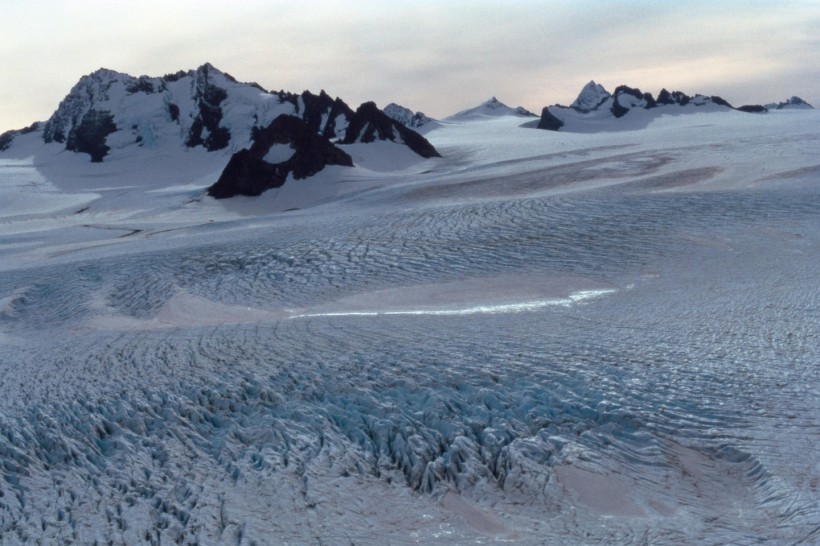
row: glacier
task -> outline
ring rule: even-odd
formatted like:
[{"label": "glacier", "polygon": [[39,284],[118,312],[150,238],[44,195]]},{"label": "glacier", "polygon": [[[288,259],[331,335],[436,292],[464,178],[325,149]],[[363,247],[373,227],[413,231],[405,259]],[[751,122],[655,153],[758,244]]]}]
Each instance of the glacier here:
[{"label": "glacier", "polygon": [[0,159],[0,532],[3,544],[682,544],[817,543],[820,539],[820,376],[820,291],[818,285],[820,171],[818,113],[783,109],[760,117],[725,111],[659,117],[640,130],[579,134],[520,129],[519,115],[443,121],[425,135],[444,157],[427,159],[379,146],[350,145],[356,168],[328,168],[311,180],[293,180],[256,198],[212,199],[204,194],[223,166],[204,151],[180,151],[141,169],[145,155],[120,155],[109,163],[72,162],[57,172],[23,135]]}]

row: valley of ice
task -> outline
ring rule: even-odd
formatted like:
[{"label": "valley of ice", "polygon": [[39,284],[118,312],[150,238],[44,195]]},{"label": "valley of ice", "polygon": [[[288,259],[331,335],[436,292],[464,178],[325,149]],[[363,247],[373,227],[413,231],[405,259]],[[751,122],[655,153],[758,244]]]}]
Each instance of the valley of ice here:
[{"label": "valley of ice", "polygon": [[199,149],[116,151],[101,164],[24,134],[0,158],[0,532],[2,544],[620,544],[818,544],[820,536],[820,112],[779,110],[760,115],[728,111],[657,117],[641,128],[582,134],[523,129],[518,116],[480,116],[436,123],[424,135],[444,156],[426,160],[390,143],[346,146],[357,167],[334,167],[252,198],[213,199],[204,195],[227,161],[227,154]]}]

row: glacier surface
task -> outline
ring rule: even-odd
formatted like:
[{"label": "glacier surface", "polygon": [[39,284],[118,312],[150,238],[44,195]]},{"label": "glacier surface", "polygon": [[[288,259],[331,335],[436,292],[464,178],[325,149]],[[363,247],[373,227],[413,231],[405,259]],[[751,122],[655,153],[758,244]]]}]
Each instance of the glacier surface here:
[{"label": "glacier surface", "polygon": [[520,116],[445,123],[425,135],[445,157],[425,160],[400,156],[390,171],[381,149],[353,148],[357,167],[324,171],[315,180],[293,181],[260,197],[216,201],[203,195],[222,167],[205,154],[162,158],[161,165],[197,164],[197,168],[138,170],[145,158],[121,157],[110,164],[46,168],[21,144],[0,157],[0,532],[3,544],[489,544],[810,544],[820,542],[820,376],[820,290],[817,283],[820,248],[819,114],[784,110],[757,117],[731,112],[659,117],[642,130],[579,135],[520,129]]}]

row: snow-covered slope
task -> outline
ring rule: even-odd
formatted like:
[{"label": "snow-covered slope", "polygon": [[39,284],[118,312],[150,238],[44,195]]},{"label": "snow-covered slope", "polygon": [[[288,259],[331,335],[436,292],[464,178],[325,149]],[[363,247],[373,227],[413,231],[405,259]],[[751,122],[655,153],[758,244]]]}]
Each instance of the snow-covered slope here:
[{"label": "snow-covered slope", "polygon": [[488,117],[508,116],[525,117],[534,117],[536,115],[522,107],[510,107],[500,101],[495,96],[477,106],[457,113],[445,119],[451,121],[457,122],[462,121],[479,120]]}]

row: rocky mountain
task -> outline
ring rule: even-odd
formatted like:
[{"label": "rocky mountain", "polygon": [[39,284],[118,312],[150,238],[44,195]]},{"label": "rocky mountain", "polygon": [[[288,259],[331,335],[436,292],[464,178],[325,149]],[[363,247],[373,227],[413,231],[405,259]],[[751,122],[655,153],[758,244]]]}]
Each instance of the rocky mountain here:
[{"label": "rocky mountain", "polygon": [[365,102],[350,116],[345,110],[345,129],[343,138],[338,139],[335,127],[320,124],[324,118],[313,116],[280,115],[264,128],[254,129],[250,148],[240,150],[233,155],[217,182],[208,189],[208,194],[216,198],[224,198],[239,195],[256,196],[269,189],[282,186],[290,174],[297,180],[309,177],[319,172],[327,165],[353,166],[352,158],[342,149],[343,145],[371,143],[377,141],[388,141],[406,146],[423,158],[440,157],[438,151],[422,136],[389,117],[372,102]]},{"label": "rocky mountain", "polygon": [[327,165],[354,166],[351,157],[332,143],[329,139],[316,132],[304,119],[291,115],[280,115],[264,128],[254,130],[253,142],[250,148],[243,149],[233,154],[217,182],[208,188],[208,194],[216,198],[225,198],[237,195],[256,196],[269,189],[282,186],[291,173],[296,180],[309,177],[320,171]]},{"label": "rocky mountain", "polygon": [[385,140],[404,144],[420,156],[425,158],[440,157],[439,153],[426,139],[403,124],[390,117],[372,102],[366,102],[361,105],[350,120],[343,143],[350,144],[358,142],[363,143],[373,142],[377,140]]},{"label": "rocky mountain", "polygon": [[765,107],[768,110],[800,109],[814,109],[812,105],[805,101],[801,98],[793,95],[792,97],[783,102],[766,104]]},{"label": "rocky mountain", "polygon": [[[698,94],[690,96],[680,91],[669,91],[663,88],[656,97],[637,89],[622,84],[611,93],[595,81],[591,81],[583,87],[576,100],[569,106],[556,105],[545,107],[537,124],[531,125],[541,129],[577,131],[611,130],[615,128],[638,128],[647,124],[657,115],[663,114],[705,111],[736,110],[749,113],[766,111],[765,107],[758,105],[748,105],[735,108],[726,100],[718,96],[709,96]],[[623,125],[611,125],[606,122],[627,117],[630,122]]]},{"label": "rocky mountain", "polygon": [[395,103],[390,103],[382,109],[387,116],[405,126],[413,129],[422,127],[434,121],[422,112],[418,111],[414,113],[412,110]]},{"label": "rocky mountain", "polygon": [[522,107],[510,107],[500,101],[495,97],[491,97],[490,99],[475,107],[459,112],[454,115],[447,118],[450,121],[467,121],[473,119],[479,119],[490,116],[507,116],[530,117],[537,117],[535,114]]},{"label": "rocky mountain", "polygon": [[252,127],[269,123],[276,115],[296,113],[296,97],[285,93],[269,93],[257,85],[240,83],[229,75],[206,63],[195,70],[158,77],[135,77],[103,68],[80,79],[44,125],[43,141],[64,144],[66,150],[90,154],[92,162],[101,162],[111,151],[135,145],[151,149],[171,145],[180,145],[190,148],[201,146],[211,152],[231,147],[239,148],[246,144]]},{"label": "rocky mountain", "polygon": [[[408,147],[423,157],[437,156],[438,152],[426,140],[411,129],[391,120],[373,104],[358,114],[339,98],[333,98],[323,91],[316,95],[308,91],[298,94],[282,91],[268,91],[254,83],[242,83],[208,63],[194,70],[182,71],[160,77],[133,76],[103,68],[81,78],[46,122],[20,131],[10,131],[0,136],[0,151],[9,148],[20,135],[38,131],[44,144],[57,144],[72,152],[89,154],[91,162],[102,162],[120,154],[132,153],[137,149],[162,151],[167,154],[197,148],[231,157],[223,177],[209,193],[223,198],[236,194],[257,195],[262,187],[278,187],[292,171],[295,178],[310,176],[327,164],[352,165],[349,156],[332,143],[386,140]],[[285,160],[271,162],[268,147],[284,143],[291,145],[296,152]],[[365,125],[380,122],[391,130],[367,132],[367,138],[359,138],[359,130]],[[274,173],[264,183],[258,178],[264,173]],[[352,133],[347,131],[353,119],[358,124]],[[231,191],[228,180],[240,180]],[[245,174],[237,178],[237,168]]]},{"label": "rocky mountain", "polygon": [[585,113],[596,109],[612,96],[602,85],[598,84],[594,81],[591,81],[584,86],[576,99],[570,106],[577,111]]}]

